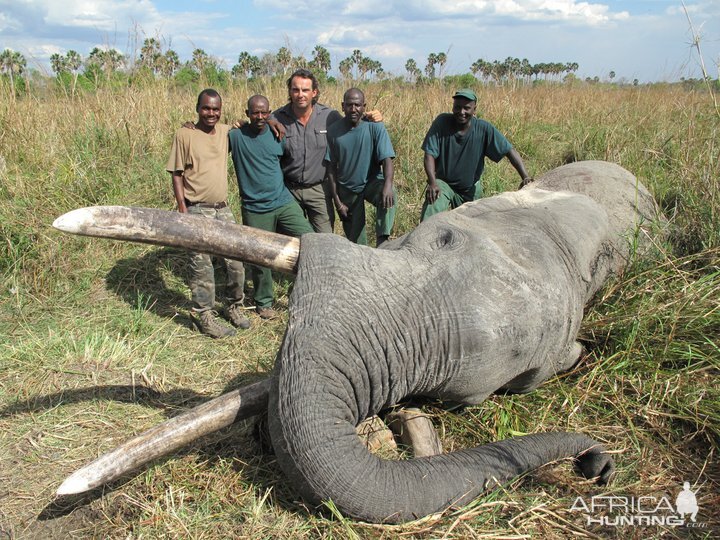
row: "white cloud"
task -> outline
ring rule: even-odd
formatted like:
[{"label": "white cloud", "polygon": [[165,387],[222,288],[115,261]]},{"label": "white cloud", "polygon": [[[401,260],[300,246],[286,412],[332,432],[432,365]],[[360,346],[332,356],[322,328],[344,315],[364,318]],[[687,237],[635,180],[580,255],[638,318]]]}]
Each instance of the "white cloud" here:
[{"label": "white cloud", "polygon": [[626,19],[631,15],[626,11],[613,12],[607,4],[572,0],[457,0],[453,1],[441,0],[341,0],[330,2],[319,0],[297,0],[289,4],[283,0],[254,0],[257,6],[283,10],[288,18],[302,18],[312,14],[322,14],[323,20],[345,21],[343,17],[360,17],[357,23],[362,24],[363,20],[375,20],[390,17],[406,22],[435,20],[449,18],[456,20],[469,19],[480,17],[514,19],[518,21],[572,21],[579,24],[596,25],[618,20]]},{"label": "white cloud", "polygon": [[377,39],[376,35],[368,30],[357,26],[337,26],[329,30],[318,35],[318,40],[320,44],[337,45],[351,45],[360,43],[371,42]]}]

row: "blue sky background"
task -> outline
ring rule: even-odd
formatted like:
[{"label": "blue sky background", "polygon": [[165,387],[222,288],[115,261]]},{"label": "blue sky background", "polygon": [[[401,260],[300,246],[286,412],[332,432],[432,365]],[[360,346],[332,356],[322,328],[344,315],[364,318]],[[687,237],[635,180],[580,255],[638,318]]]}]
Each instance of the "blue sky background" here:
[{"label": "blue sky background", "polygon": [[[385,70],[403,76],[406,59],[413,57],[422,69],[430,52],[444,52],[449,56],[445,73],[465,73],[476,59],[503,61],[506,57],[526,58],[531,62],[578,62],[578,77],[606,77],[610,71],[616,72],[616,79],[655,81],[700,76],[699,58],[690,46],[692,38],[681,1],[666,0],[605,1],[549,0],[244,0],[0,0],[0,49],[11,48],[26,56],[29,66],[49,71],[49,55],[74,49],[85,57],[94,46],[112,46],[126,55],[135,56],[145,38],[153,37],[177,51],[182,61],[189,59],[194,48],[202,48],[230,70],[243,50],[259,56],[284,46],[309,58],[316,43],[330,50],[333,70],[354,48],[381,62]],[[712,77],[717,77],[720,60],[720,0],[685,0],[696,31],[701,32],[701,46],[707,70]]]}]

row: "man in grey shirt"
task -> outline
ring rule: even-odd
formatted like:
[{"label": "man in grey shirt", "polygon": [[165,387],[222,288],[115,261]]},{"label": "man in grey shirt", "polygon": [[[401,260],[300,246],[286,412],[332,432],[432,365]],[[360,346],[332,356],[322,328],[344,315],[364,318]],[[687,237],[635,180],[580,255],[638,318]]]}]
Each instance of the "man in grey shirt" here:
[{"label": "man in grey shirt", "polygon": [[[333,233],[335,213],[326,176],[326,168],[323,162],[327,146],[327,127],[343,117],[335,110],[318,103],[319,87],[316,77],[308,69],[298,69],[287,80],[289,103],[273,112],[273,117],[285,127],[286,145],[285,153],[281,160],[281,165],[286,185],[302,208],[315,232]],[[381,121],[382,117],[378,111],[372,111],[366,114],[372,121]]]}]

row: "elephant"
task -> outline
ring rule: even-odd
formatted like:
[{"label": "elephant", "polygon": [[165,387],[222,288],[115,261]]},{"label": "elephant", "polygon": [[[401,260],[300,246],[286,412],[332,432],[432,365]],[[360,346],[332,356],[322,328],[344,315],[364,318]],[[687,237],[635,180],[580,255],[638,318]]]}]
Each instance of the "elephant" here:
[{"label": "elephant", "polygon": [[[521,190],[475,201],[428,219],[411,232],[376,249],[357,245],[333,234],[306,234],[300,239],[279,239],[275,249],[263,253],[264,264],[297,274],[288,307],[288,322],[271,377],[215,405],[205,404],[206,410],[223,410],[223,421],[209,421],[203,413],[191,413],[186,419],[193,427],[179,428],[175,418],[168,421],[166,432],[171,439],[185,429],[191,438],[211,429],[196,429],[198,424],[215,428],[267,408],[270,438],[280,467],[303,498],[314,505],[329,500],[345,515],[370,522],[399,523],[468,503],[489,488],[552,461],[570,457],[584,476],[605,484],[615,467],[603,445],[584,434],[559,432],[531,434],[445,454],[401,460],[384,460],[367,451],[354,430],[361,421],[411,396],[473,406],[497,391],[525,393],[577,363],[581,350],[577,338],[585,306],[613,273],[621,272],[631,258],[652,240],[651,227],[661,216],[649,191],[629,172],[614,163],[591,161],[567,164],[549,172]],[[197,232],[195,221],[182,230],[173,224],[166,237],[156,231],[170,217],[132,217],[149,225],[146,232],[136,223],[120,234],[99,223],[108,212],[97,210],[72,219],[60,217],[54,226],[69,232],[196,248],[255,262],[256,243],[240,246],[240,236],[254,234],[239,225],[217,232],[217,241]],[[181,444],[158,443],[157,430],[131,444],[146,461]],[[60,494],[89,488],[104,480],[88,480],[95,472],[84,471],[79,488],[61,487]],[[144,462],[138,458],[125,468],[133,468]]]}]

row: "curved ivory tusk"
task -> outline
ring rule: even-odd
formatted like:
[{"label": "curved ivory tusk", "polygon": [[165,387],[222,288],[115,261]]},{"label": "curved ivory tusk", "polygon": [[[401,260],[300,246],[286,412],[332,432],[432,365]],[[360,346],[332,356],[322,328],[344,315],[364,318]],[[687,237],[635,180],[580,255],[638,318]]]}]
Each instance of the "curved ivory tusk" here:
[{"label": "curved ivory tusk", "polygon": [[260,413],[267,410],[269,388],[272,378],[264,380],[225,394],[166,421],[127,441],[114,450],[99,457],[67,478],[57,490],[57,496],[78,494],[95,488],[118,478],[124,474],[176,449],[200,437],[216,431],[237,421]]},{"label": "curved ivory tusk", "polygon": [[280,272],[294,274],[300,249],[300,241],[295,238],[241,225],[166,210],[119,206],[98,206],[76,209],[58,217],[53,224],[55,228],[68,233],[177,247],[221,256],[266,267]]}]

